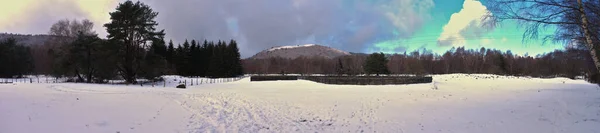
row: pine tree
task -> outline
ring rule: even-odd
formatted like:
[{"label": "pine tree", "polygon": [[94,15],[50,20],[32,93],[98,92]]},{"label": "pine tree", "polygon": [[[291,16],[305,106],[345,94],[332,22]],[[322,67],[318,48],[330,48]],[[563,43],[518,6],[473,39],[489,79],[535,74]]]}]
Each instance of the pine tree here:
[{"label": "pine tree", "polygon": [[175,53],[174,60],[176,68],[176,71],[178,75],[184,75],[185,71],[183,63],[184,62],[183,59],[184,49],[181,44],[178,44],[177,48],[175,49]]},{"label": "pine tree", "polygon": [[200,48],[198,57],[199,59],[198,64],[199,62],[199,69],[198,67],[199,75],[199,76],[203,76],[203,77],[207,76],[207,73],[210,61],[210,50],[208,49],[212,48],[208,45],[212,45],[206,40],[204,40],[204,41],[201,48]]},{"label": "pine tree", "polygon": [[196,61],[197,59],[198,45],[197,45],[195,40],[192,40],[190,50],[188,54],[189,60],[189,64],[190,66],[189,71],[191,76],[198,76],[199,74],[197,69],[198,67],[198,62]]},{"label": "pine tree", "polygon": [[168,46],[167,50],[166,59],[169,63],[173,63],[173,57],[175,54],[175,48],[174,48],[172,40],[170,40]]},{"label": "pine tree", "polygon": [[241,63],[241,56],[239,52],[239,49],[237,45],[237,42],[233,40],[231,40],[228,46],[228,50],[231,55],[231,59],[230,60],[231,64],[230,71],[228,76],[230,77],[234,77],[243,75],[243,67]]},{"label": "pine tree", "polygon": [[18,45],[15,39],[11,38],[4,40],[0,40],[0,64],[4,64],[0,66],[0,78],[11,78],[15,76],[21,77],[22,75],[31,73],[33,69],[33,65],[32,58],[29,47]]},{"label": "pine tree", "polygon": [[167,46],[165,44],[164,38],[160,38],[152,42],[151,47],[150,46],[151,51],[158,55],[166,58],[167,54],[167,50],[168,50]]},{"label": "pine tree", "polygon": [[119,44],[118,50],[115,50],[118,55],[117,65],[121,75],[128,83],[137,83],[136,77],[138,76],[140,66],[145,57],[144,55],[145,49],[143,46],[149,41],[156,41],[161,39],[159,38],[164,38],[164,30],[156,31],[156,27],[158,24],[154,19],[158,16],[158,12],[154,12],[149,6],[138,1],[139,2],[126,1],[125,3],[120,3],[114,12],[109,13],[111,17],[111,21],[103,26],[105,26],[109,35],[107,37],[111,43],[115,43]]},{"label": "pine tree", "polygon": [[180,61],[181,61],[179,65],[181,65],[181,68],[182,76],[190,76],[190,59],[189,55],[190,51],[190,45],[187,39],[186,39],[182,46],[182,48],[181,52],[179,56],[181,58]]},{"label": "pine tree", "polygon": [[167,63],[164,57],[160,55],[162,51],[163,53],[164,45],[164,44],[157,43],[152,45],[151,46],[149,50],[145,55],[144,61],[142,64],[140,75],[142,77],[149,80],[153,80],[154,81],[159,79],[157,78],[165,74],[165,71],[167,67]]},{"label": "pine tree", "polygon": [[364,67],[365,70],[364,71],[368,74],[377,74],[375,75],[384,74],[388,74],[390,73],[388,69],[387,64],[388,60],[387,59],[383,53],[373,53],[367,57]]},{"label": "pine tree", "polygon": [[217,78],[224,77],[224,72],[222,71],[226,70],[223,68],[224,62],[224,55],[223,49],[224,51],[224,46],[222,42],[220,41],[218,41],[212,50],[212,55],[210,59],[211,59],[209,66],[208,72],[208,76],[212,78]]},{"label": "pine tree", "polygon": [[217,67],[212,65],[214,58],[216,58],[215,53],[216,45],[213,41],[209,42],[206,48],[205,56],[206,62],[204,66],[205,70],[205,76],[210,77],[214,77],[215,72],[214,72],[212,67]]}]

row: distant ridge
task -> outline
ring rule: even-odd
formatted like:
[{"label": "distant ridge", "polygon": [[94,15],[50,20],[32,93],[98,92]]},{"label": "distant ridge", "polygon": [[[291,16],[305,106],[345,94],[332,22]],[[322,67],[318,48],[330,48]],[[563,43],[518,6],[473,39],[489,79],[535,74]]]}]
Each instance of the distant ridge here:
[{"label": "distant ridge", "polygon": [[273,47],[269,49],[265,50],[262,51],[251,57],[249,58],[252,59],[261,59],[277,57],[284,58],[294,59],[300,57],[316,57],[333,58],[341,56],[350,55],[351,55],[351,53],[344,51],[325,46],[314,44],[303,44],[305,45],[285,46]]},{"label": "distant ridge", "polygon": [[48,35],[44,35],[42,34],[38,35],[34,35],[28,34],[30,35],[18,34],[0,33],[0,40],[4,40],[10,38],[14,38],[17,42],[17,44],[28,46],[38,45],[42,45],[48,40],[52,38],[54,36]]}]

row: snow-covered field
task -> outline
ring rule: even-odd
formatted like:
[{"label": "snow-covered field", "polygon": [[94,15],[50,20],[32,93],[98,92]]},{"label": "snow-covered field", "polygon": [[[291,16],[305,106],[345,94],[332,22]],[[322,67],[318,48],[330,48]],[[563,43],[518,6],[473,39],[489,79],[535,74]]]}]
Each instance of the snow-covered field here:
[{"label": "snow-covered field", "polygon": [[186,89],[179,89],[168,87],[80,84],[63,83],[55,84],[33,83],[0,84],[0,133],[122,133],[137,132],[141,133],[194,132],[386,132],[403,133],[427,132],[524,133],[591,133],[600,132],[600,90],[598,86],[581,81],[561,78],[547,79],[508,77],[489,75],[474,75],[452,74],[434,76],[434,83],[427,84],[371,86],[327,85],[305,81],[250,82],[248,78],[233,82],[190,86]]}]

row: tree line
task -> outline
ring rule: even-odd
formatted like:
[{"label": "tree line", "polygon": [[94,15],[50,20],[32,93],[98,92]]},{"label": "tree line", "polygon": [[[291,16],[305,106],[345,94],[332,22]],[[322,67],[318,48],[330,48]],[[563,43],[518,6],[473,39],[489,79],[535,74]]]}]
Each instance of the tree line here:
[{"label": "tree line", "polygon": [[103,25],[107,30],[107,39],[102,39],[92,30],[94,25],[90,20],[61,20],[51,26],[49,33],[51,37],[43,45],[33,46],[30,51],[28,47],[16,45],[14,39],[0,43],[0,63],[19,64],[12,66],[3,64],[0,70],[0,77],[13,77],[28,74],[48,74],[58,77],[66,77],[75,82],[104,83],[111,79],[121,79],[129,83],[138,83],[137,79],[142,78],[150,80],[161,80],[159,76],[171,74],[178,74],[186,76],[203,76],[215,78],[222,77],[233,77],[243,74],[237,44],[233,39],[228,43],[220,41],[216,43],[206,41],[202,44],[192,41],[191,47],[187,41],[175,49],[171,40],[168,47],[165,43],[164,38],[165,34],[164,30],[156,30],[158,23],[154,20],[159,13],[154,11],[147,5],[140,2],[125,1],[117,6],[116,11],[109,13],[111,17],[110,22]]},{"label": "tree line", "polygon": [[171,66],[170,70],[175,70],[178,75],[187,76],[192,76],[211,77],[215,78],[222,77],[235,77],[243,74],[243,69],[241,65],[239,49],[235,40],[230,40],[228,43],[224,41],[210,42],[205,40],[202,44],[193,40],[189,43],[187,40],[182,44],[178,45],[178,47],[174,49],[174,44],[170,40],[168,47],[164,49],[164,56]]},{"label": "tree line", "polygon": [[17,45],[16,39],[8,38],[10,39],[0,40],[0,78],[9,78],[15,75],[19,75],[20,76],[29,73],[33,68],[32,57],[30,53],[30,48],[22,45]]},{"label": "tree line", "polygon": [[243,60],[245,72],[253,74],[269,74],[278,73],[309,74],[348,75],[371,74],[412,74],[416,75],[437,74],[464,73],[479,73],[521,76],[544,77],[555,77],[559,76],[563,77],[574,78],[578,76],[586,76],[590,79],[595,79],[594,76],[599,74],[595,71],[594,66],[588,51],[582,48],[568,48],[534,56],[520,56],[513,54],[510,50],[502,52],[501,50],[481,48],[477,50],[460,47],[453,48],[440,55],[429,52],[415,51],[409,53],[393,54],[389,54],[375,53],[370,55],[362,54],[356,54],[329,59],[320,57],[301,57],[293,59],[281,58],[255,59],[247,59]]}]

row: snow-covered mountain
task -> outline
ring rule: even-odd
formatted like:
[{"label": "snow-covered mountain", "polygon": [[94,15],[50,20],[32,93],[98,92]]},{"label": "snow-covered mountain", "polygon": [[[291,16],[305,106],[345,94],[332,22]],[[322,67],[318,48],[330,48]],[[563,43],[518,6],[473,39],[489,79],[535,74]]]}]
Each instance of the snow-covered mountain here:
[{"label": "snow-covered mountain", "polygon": [[272,48],[265,50],[262,51],[251,57],[251,59],[262,59],[274,57],[290,58],[292,59],[297,58],[302,56],[309,57],[313,57],[317,56],[318,57],[333,58],[346,55],[350,55],[350,53],[345,51],[340,50],[325,46],[314,44],[304,44],[306,45],[286,46],[272,47]]}]

